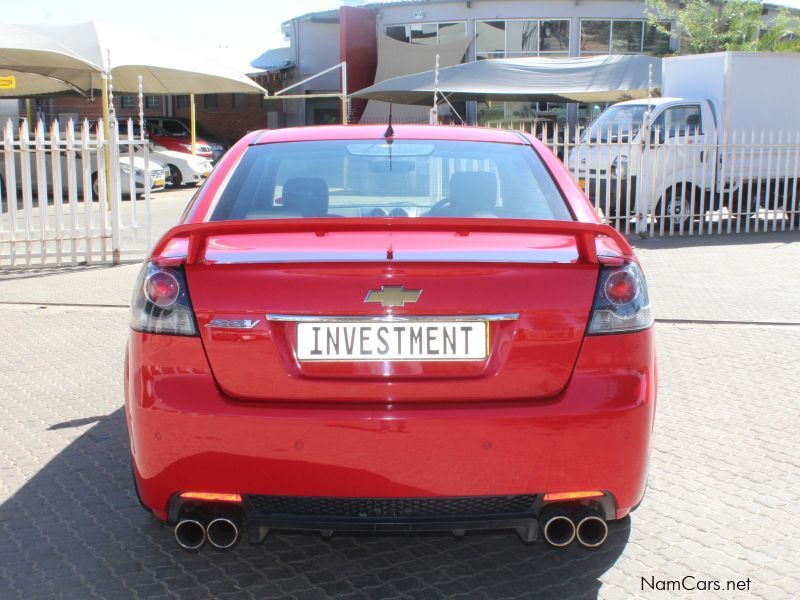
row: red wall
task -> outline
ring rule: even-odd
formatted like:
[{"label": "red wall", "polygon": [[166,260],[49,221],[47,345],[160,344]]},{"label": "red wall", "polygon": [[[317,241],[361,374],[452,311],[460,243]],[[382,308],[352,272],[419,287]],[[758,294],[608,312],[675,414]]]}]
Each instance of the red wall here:
[{"label": "red wall", "polygon": [[[339,8],[340,34],[340,61],[347,61],[347,89],[349,93],[360,90],[373,84],[377,65],[377,42],[375,13],[368,9],[343,6]],[[351,107],[350,122],[357,123],[366,106],[367,100],[351,99]]]}]

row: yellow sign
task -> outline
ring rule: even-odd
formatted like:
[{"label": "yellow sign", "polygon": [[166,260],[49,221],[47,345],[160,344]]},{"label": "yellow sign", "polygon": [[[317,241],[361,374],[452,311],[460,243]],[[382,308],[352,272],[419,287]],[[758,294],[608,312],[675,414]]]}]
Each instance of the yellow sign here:
[{"label": "yellow sign", "polygon": [[0,89],[16,89],[16,80],[15,76],[0,76]]}]

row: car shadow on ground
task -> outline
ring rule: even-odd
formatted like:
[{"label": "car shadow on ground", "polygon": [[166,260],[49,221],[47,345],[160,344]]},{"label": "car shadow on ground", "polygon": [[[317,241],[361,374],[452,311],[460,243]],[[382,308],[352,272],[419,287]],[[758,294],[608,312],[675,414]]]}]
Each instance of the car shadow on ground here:
[{"label": "car shadow on ground", "polygon": [[[101,418],[48,463],[0,507],[0,597],[129,598],[133,597],[240,598],[387,598],[398,597],[431,598],[596,598],[601,585],[599,578],[618,560],[630,535],[630,518],[614,524],[607,542],[601,550],[589,551],[574,545],[564,550],[551,549],[542,541],[526,546],[513,532],[475,533],[458,540],[448,535],[335,535],[329,541],[317,535],[272,531],[263,544],[254,547],[244,542],[228,553],[205,548],[196,555],[178,549],[171,530],[140,508],[133,489],[123,408]],[[99,417],[49,425],[52,435],[63,435],[59,430],[86,426]]]},{"label": "car shadow on ground", "polygon": [[[82,260],[72,265],[48,265],[21,267],[14,267],[0,266],[0,282],[5,281],[31,279],[62,275],[91,271],[102,271],[119,268],[122,265],[102,264],[89,264]],[[69,258],[70,254],[64,250],[64,257]],[[128,261],[122,264],[129,264],[142,261]],[[78,258],[83,259],[83,254],[78,251]]]},{"label": "car shadow on ground", "polygon": [[[723,233],[718,234],[715,226],[713,233],[708,233],[705,228],[701,235],[695,230],[691,236],[686,232],[680,236],[677,231],[672,236],[666,231],[663,236],[656,235],[642,239],[637,235],[629,235],[628,240],[635,249],[662,249],[721,246],[736,246],[748,244],[772,244],[779,245],[795,243],[800,235],[800,228],[796,227],[791,231],[768,231],[764,229],[765,225],[761,223],[759,231],[754,231],[752,222],[749,232],[727,233],[723,226]],[[782,227],[779,222],[777,228]],[[773,225],[769,224],[770,230]],[[789,227],[788,222],[785,227]]]}]

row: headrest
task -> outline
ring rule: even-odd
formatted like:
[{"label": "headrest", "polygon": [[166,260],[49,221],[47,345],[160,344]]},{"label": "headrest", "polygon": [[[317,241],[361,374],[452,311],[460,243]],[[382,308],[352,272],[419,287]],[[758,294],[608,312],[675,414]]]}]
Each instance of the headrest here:
[{"label": "headrest", "polygon": [[498,185],[496,175],[490,172],[455,172],[451,175],[449,196],[454,210],[459,214],[466,215],[488,211],[492,211],[496,205]]},{"label": "headrest", "polygon": [[282,197],[283,206],[286,211],[299,213],[305,217],[319,217],[327,215],[329,203],[329,191],[326,181],[321,178],[291,178],[286,180],[283,186]]}]

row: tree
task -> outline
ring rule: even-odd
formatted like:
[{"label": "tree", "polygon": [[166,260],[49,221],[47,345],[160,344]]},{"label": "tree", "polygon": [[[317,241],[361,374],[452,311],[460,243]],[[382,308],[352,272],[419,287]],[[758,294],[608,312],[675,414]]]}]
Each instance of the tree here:
[{"label": "tree", "polygon": [[645,11],[648,22],[660,31],[680,36],[682,53],[704,53],[731,50],[766,51],[800,51],[800,19],[783,8],[771,23],[763,23],[762,18],[762,3],[757,0],[687,0],[679,4],[670,3],[665,0],[645,0]]}]

